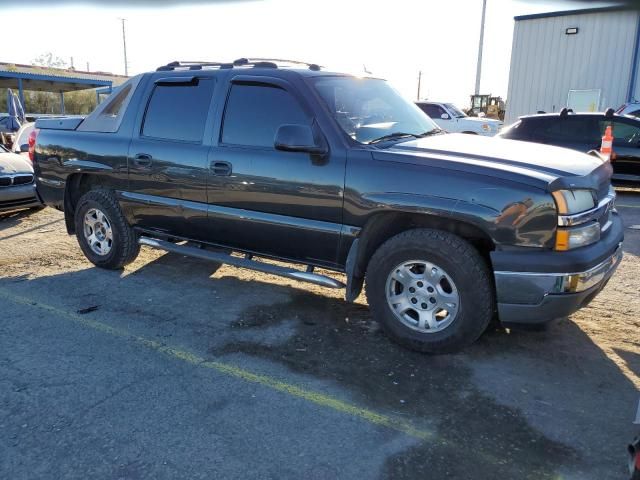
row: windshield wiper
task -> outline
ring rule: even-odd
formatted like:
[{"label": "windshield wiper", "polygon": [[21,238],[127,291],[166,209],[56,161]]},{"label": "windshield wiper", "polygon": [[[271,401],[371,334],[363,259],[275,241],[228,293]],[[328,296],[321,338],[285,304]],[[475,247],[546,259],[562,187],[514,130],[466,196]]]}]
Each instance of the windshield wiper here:
[{"label": "windshield wiper", "polygon": [[421,138],[426,137],[432,135],[440,134],[445,132],[444,130],[438,127],[428,131],[418,135],[416,135],[417,138]]},{"label": "windshield wiper", "polygon": [[383,136],[379,137],[368,142],[369,144],[373,144],[389,140],[405,138],[410,137],[419,138],[419,135],[410,133],[402,132],[392,132],[394,133],[387,134]]}]

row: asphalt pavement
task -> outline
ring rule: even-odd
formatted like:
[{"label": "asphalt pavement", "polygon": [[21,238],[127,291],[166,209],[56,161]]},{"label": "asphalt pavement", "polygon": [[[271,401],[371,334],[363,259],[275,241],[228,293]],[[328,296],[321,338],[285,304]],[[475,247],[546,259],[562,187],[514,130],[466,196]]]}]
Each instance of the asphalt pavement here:
[{"label": "asphalt pavement", "polygon": [[0,222],[0,479],[167,479],[171,478],[306,479],[446,478],[617,479],[625,477],[625,446],[640,428],[631,425],[640,393],[640,304],[637,300],[640,263],[640,194],[622,193],[617,203],[627,225],[626,257],[619,273],[589,308],[538,333],[491,328],[476,345],[457,355],[431,356],[414,353],[392,344],[371,320],[364,298],[349,306],[334,291],[146,249],[138,260],[121,273],[96,269],[83,258],[73,237],[66,236],[61,214],[49,209],[33,214],[4,215]]}]

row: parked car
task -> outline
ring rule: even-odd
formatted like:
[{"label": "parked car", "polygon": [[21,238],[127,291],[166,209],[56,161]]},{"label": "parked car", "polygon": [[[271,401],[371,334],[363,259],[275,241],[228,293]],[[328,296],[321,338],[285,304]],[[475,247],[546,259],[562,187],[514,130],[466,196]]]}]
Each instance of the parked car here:
[{"label": "parked car", "polygon": [[505,139],[520,140],[564,147],[583,152],[587,152],[591,150],[599,150],[604,133],[607,126],[612,126],[614,139],[613,146],[613,180],[623,183],[635,183],[640,182],[640,119],[610,113],[571,113],[565,110],[561,113],[543,114],[523,116],[515,123],[502,131],[498,136]]},{"label": "parked car", "polygon": [[[317,65],[284,69],[279,63],[242,59],[226,64],[173,63],[131,79],[86,118],[37,120],[34,162],[39,192],[47,204],[64,211],[67,231],[76,235],[84,255],[99,268],[120,269],[135,259],[142,245],[345,290],[347,302],[357,299],[366,277],[366,292],[372,315],[395,341],[422,351],[441,352],[460,348],[478,339],[496,313],[504,324],[542,323],[568,315],[587,304],[605,285],[621,260],[622,223],[614,207],[610,164],[592,156],[553,147],[460,134],[445,134],[425,115],[382,80],[323,71]],[[182,240],[244,253],[244,257],[186,245]],[[255,255],[308,266],[306,270],[255,260]],[[345,273],[346,282],[315,272],[315,266]]]},{"label": "parked car", "polygon": [[491,119],[479,117],[470,117],[452,103],[435,102],[427,101],[419,101],[415,104],[430,117],[439,127],[448,132],[454,132],[470,134],[475,134],[487,136],[492,136],[498,133],[503,124],[500,120]]},{"label": "parked car", "polygon": [[16,134],[11,150],[14,153],[21,154],[28,158],[28,142],[29,136],[33,130],[36,122],[27,122],[22,125]]},{"label": "parked car", "polygon": [[10,117],[6,115],[0,115],[0,145],[6,148],[10,148],[14,141],[15,137],[15,131],[12,129]]},{"label": "parked car", "polygon": [[0,212],[28,208],[42,208],[43,206],[36,193],[36,190],[33,167],[30,161],[21,155],[17,155],[0,146]]}]

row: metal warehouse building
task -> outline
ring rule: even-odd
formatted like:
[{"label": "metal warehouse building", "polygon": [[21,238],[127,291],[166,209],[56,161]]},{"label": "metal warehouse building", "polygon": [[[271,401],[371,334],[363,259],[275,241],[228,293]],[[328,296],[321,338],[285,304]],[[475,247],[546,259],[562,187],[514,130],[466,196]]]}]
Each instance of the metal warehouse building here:
[{"label": "metal warehouse building", "polygon": [[640,98],[640,79],[638,73],[640,33],[640,13],[622,8],[606,7],[528,15],[515,17],[515,21],[505,122],[510,123],[516,120],[519,116],[539,112],[558,112],[565,106],[576,111],[602,111],[610,107],[616,108],[625,102]]}]

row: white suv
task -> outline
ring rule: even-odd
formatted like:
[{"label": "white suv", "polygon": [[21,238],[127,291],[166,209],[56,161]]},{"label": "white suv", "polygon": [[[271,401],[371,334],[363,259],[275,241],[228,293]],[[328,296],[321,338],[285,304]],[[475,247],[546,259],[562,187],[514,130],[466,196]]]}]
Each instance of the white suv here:
[{"label": "white suv", "polygon": [[419,101],[415,104],[432,119],[439,127],[448,132],[475,134],[487,136],[492,136],[498,133],[503,124],[501,121],[482,117],[469,117],[452,103],[448,103],[425,101]]}]

